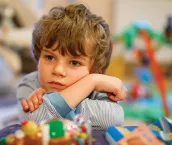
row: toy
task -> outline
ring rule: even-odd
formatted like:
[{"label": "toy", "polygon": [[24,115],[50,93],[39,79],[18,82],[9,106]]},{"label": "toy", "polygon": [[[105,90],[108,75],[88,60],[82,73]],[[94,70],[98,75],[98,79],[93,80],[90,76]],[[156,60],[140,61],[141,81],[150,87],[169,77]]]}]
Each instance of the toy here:
[{"label": "toy", "polygon": [[138,100],[140,98],[147,98],[151,95],[150,94],[148,90],[145,85],[140,82],[140,81],[136,79],[137,80],[133,83],[131,93],[131,99],[134,101]]},{"label": "toy", "polygon": [[128,126],[124,127],[114,126],[110,126],[106,131],[106,135],[105,133],[106,138],[110,145],[116,144],[119,145],[126,145],[124,144],[131,145],[142,145],[157,145],[162,144],[164,145],[164,143],[167,144],[171,144],[172,142],[172,120],[169,120],[171,119],[164,117],[162,117],[150,125],[142,124],[138,127],[136,126]]},{"label": "toy", "polygon": [[149,62],[151,62],[154,73],[157,83],[158,86],[161,94],[163,106],[164,108],[164,112],[167,117],[171,115],[170,114],[166,99],[166,91],[165,84],[162,72],[159,65],[156,60],[155,57],[151,42],[150,38],[149,37],[149,36],[145,30],[141,30],[140,32],[142,37],[143,37],[143,39],[145,42],[147,50],[148,53],[151,61]]},{"label": "toy", "polygon": [[129,145],[165,145],[164,143],[156,138],[145,124],[143,124],[137,128],[131,133],[117,143],[117,145],[122,145],[126,144]]},{"label": "toy", "polygon": [[[165,116],[169,117],[170,115],[169,107],[167,103],[167,94],[163,75],[160,67],[155,57],[154,51],[152,43],[152,40],[155,39],[162,43],[166,43],[165,39],[164,35],[163,35],[152,30],[149,24],[149,23],[142,21],[140,22],[136,22],[126,31],[121,35],[119,36],[114,37],[114,41],[119,40],[124,40],[126,47],[130,49],[133,43],[133,41],[136,36],[140,36],[143,40],[146,46],[146,50],[149,58],[150,60],[151,68],[152,66],[154,76],[161,95],[164,112]],[[137,91],[138,87],[139,86],[134,86],[137,88],[135,88]],[[147,64],[147,61],[146,62]]]},{"label": "toy", "polygon": [[58,144],[65,145],[69,145],[67,144],[76,145],[90,145],[91,143],[91,129],[89,125],[82,119],[78,115],[74,121],[74,122],[67,120],[62,120],[58,118],[55,118],[46,123],[41,124],[39,125],[32,121],[23,121],[21,125],[21,129],[16,131],[15,134],[9,135],[5,138],[3,138],[0,142],[1,145],[30,145],[34,144],[39,145],[60,145]]}]

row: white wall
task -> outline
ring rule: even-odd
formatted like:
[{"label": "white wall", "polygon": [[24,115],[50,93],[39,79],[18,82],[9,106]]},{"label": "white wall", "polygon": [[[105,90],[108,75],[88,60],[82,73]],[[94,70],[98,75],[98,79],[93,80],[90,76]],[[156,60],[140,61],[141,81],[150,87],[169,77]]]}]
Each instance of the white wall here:
[{"label": "white wall", "polygon": [[77,1],[87,5],[90,10],[94,13],[98,15],[103,17],[109,25],[112,30],[112,17],[113,1],[115,0],[79,0]]},{"label": "white wall", "polygon": [[148,20],[152,25],[154,30],[163,30],[164,27],[167,21],[167,16],[171,13],[172,16],[172,0],[115,0],[115,3],[113,11],[113,21],[112,19],[113,31],[115,33],[119,33],[125,29],[128,26],[135,20]]},{"label": "white wall", "polygon": [[49,9],[54,6],[66,6],[67,4],[74,3],[82,3],[86,5],[92,12],[98,15],[103,17],[107,22],[110,26],[111,28],[112,26],[112,17],[113,1],[115,0],[38,0],[40,1],[44,1],[44,12],[48,12]]},{"label": "white wall", "polygon": [[[39,16],[43,13],[48,12],[51,7],[56,6],[66,6],[67,4],[74,3],[83,3],[87,5],[91,11],[104,18],[110,26],[111,29],[114,34],[122,32],[125,28],[129,26],[133,21],[138,20],[148,20],[152,25],[153,29],[162,31],[167,21],[167,16],[171,13],[172,16],[172,0],[31,0],[28,2],[28,0],[23,1],[27,1],[28,5],[30,4],[33,9],[38,6],[38,3],[40,3],[42,8],[42,10]],[[38,16],[38,12],[35,12],[35,16],[37,14]]]}]

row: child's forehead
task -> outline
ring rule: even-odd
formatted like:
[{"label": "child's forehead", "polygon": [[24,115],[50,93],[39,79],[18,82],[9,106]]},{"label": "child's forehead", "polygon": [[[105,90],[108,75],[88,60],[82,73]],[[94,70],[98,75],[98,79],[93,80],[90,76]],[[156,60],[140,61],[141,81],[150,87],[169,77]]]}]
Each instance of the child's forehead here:
[{"label": "child's forehead", "polygon": [[[53,55],[60,55],[58,54],[62,55],[58,49],[54,49],[43,47],[42,52],[45,53],[49,53]],[[68,52],[66,53],[62,56],[67,56],[71,58],[83,58],[81,59],[86,60],[90,57],[86,56],[82,55],[82,54],[75,56],[71,54]]]}]

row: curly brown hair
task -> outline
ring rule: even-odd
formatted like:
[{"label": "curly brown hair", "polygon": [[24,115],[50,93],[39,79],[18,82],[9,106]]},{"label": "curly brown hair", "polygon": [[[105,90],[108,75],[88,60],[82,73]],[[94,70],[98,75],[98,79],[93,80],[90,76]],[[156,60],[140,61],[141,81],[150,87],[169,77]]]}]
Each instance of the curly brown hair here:
[{"label": "curly brown hair", "polygon": [[66,7],[55,7],[50,10],[48,14],[43,15],[37,23],[36,21],[32,36],[32,45],[31,49],[34,59],[38,62],[42,48],[44,45],[47,49],[52,47],[55,42],[58,42],[58,50],[62,55],[66,55],[68,53],[74,56],[84,55],[85,56],[89,56],[92,60],[93,64],[92,66],[91,73],[100,73],[105,71],[109,64],[112,51],[112,45],[111,36],[108,24],[101,17],[97,16],[89,11],[83,4],[74,4]]}]

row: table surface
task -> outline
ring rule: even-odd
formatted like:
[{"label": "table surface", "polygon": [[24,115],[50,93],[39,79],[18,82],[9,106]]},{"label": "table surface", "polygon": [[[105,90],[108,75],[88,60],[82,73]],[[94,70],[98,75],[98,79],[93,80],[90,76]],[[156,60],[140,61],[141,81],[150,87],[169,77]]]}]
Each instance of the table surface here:
[{"label": "table surface", "polygon": [[[92,134],[93,138],[95,138],[95,142],[92,143],[92,145],[109,145],[105,138],[105,131],[93,131]],[[10,125],[0,130],[0,139],[7,136],[8,135],[12,133],[13,133],[20,128],[20,125],[18,124],[12,124],[14,125]]]}]

